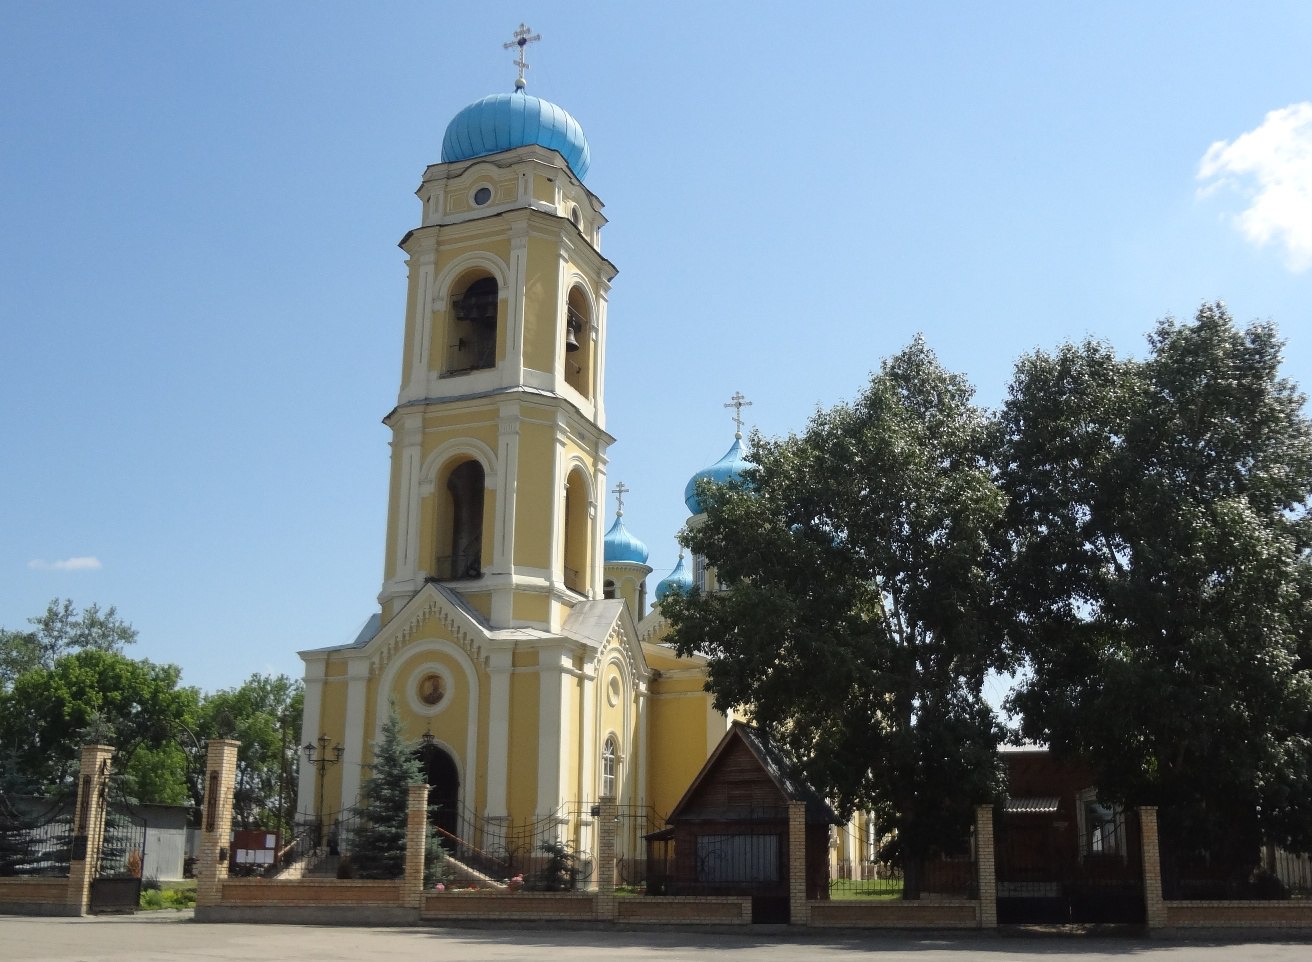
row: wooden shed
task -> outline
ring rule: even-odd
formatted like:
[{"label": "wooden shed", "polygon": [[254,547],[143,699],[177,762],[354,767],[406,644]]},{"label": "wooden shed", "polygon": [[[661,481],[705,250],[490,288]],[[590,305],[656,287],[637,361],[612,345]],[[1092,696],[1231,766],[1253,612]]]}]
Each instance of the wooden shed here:
[{"label": "wooden shed", "polygon": [[827,899],[829,826],[841,822],[830,807],[814,790],[791,774],[787,762],[760,730],[735,721],[670,814],[667,829],[649,836],[649,866],[653,867],[648,889],[675,895],[748,895],[753,898],[754,915],[771,916],[782,910],[786,922],[789,885],[789,802],[800,801],[806,805],[806,892],[809,899]]}]

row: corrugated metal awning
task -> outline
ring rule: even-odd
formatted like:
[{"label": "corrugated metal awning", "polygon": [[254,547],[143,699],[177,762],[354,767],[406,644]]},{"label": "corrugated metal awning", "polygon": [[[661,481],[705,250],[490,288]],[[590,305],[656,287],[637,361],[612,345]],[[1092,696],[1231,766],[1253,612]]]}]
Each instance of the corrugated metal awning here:
[{"label": "corrugated metal awning", "polygon": [[1014,814],[1045,814],[1058,812],[1060,800],[1056,797],[1018,797],[1007,799],[1004,806],[1004,812]]}]

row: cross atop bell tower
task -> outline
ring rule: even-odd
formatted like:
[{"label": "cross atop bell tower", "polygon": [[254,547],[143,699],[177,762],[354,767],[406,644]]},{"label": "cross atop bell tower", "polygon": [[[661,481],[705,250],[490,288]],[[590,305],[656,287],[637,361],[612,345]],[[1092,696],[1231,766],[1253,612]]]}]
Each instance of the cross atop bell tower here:
[{"label": "cross atop bell tower", "polygon": [[518,69],[518,74],[515,84],[515,90],[523,90],[526,86],[525,73],[529,66],[525,58],[526,47],[530,43],[541,41],[541,35],[533,33],[522,21],[518,29],[514,32],[512,41],[503,44],[503,49],[509,49],[518,48],[518,56],[513,62]]}]

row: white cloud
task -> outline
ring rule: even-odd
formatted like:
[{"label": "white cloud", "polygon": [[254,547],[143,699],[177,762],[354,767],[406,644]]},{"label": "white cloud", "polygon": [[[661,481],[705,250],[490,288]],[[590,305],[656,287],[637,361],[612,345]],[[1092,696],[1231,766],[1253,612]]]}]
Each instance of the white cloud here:
[{"label": "white cloud", "polygon": [[49,562],[41,559],[32,560],[28,562],[28,568],[36,570],[64,571],[97,570],[103,567],[101,561],[93,556],[82,556]]},{"label": "white cloud", "polygon": [[1302,272],[1312,266],[1312,102],[1301,102],[1268,113],[1260,126],[1229,141],[1217,141],[1210,146],[1199,164],[1198,180],[1206,182],[1199,192],[1205,197],[1223,186],[1234,188],[1248,201],[1248,207],[1234,218],[1237,227],[1251,241],[1261,247],[1274,241],[1283,246],[1286,265],[1291,271]]}]

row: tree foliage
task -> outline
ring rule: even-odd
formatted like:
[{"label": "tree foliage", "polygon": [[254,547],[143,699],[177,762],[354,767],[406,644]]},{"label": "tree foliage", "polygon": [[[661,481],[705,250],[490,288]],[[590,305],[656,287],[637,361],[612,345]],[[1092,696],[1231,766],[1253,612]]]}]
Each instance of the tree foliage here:
[{"label": "tree foliage", "polygon": [[[393,705],[375,747],[370,777],[363,783],[361,822],[351,850],[352,871],[360,878],[399,878],[404,875],[409,791],[410,785],[423,784],[425,780],[418,760],[402,736],[399,717]],[[426,837],[425,883],[430,886],[444,875],[444,856],[434,826],[428,821]]]},{"label": "tree foliage", "polygon": [[179,804],[187,802],[186,754],[174,738],[177,725],[193,723],[199,697],[195,689],[179,687],[180,671],[176,666],[135,660],[101,647],[86,647],[55,659],[50,667],[39,667],[19,674],[10,690],[0,695],[0,737],[5,757],[27,781],[51,789],[67,783],[74,776],[81,745],[89,728],[102,725],[116,751],[117,764],[125,774],[124,787],[139,800]]},{"label": "tree foliage", "polygon": [[1220,304],[1203,306],[1192,325],[1163,320],[1149,339],[1150,354],[1142,361],[1123,358],[1095,341],[1021,359],[1003,413],[998,477],[1006,496],[1015,553],[1006,566],[1005,607],[1014,614],[1009,635],[1028,658],[1028,670],[1012,702],[1026,737],[1092,760],[1103,796],[1124,803],[1161,805],[1163,830],[1191,847],[1254,847],[1258,833],[1305,851],[1312,843],[1312,534],[1307,509],[1312,490],[1312,433],[1300,393],[1279,375],[1282,343],[1269,323],[1238,328]]},{"label": "tree foliage", "polygon": [[71,600],[52,599],[43,615],[28,619],[34,629],[26,631],[0,629],[0,692],[8,690],[22,673],[40,668],[51,669],[59,657],[79,650],[97,650],[121,654],[126,647],[136,641],[137,633],[132,626],[120,619],[115,608],[111,607],[103,611],[94,603],[78,612]]},{"label": "tree foliage", "polygon": [[[240,828],[290,829],[293,821],[290,813],[295,804],[297,763],[303,695],[302,683],[283,675],[266,675],[255,673],[236,688],[223,690],[203,697],[198,711],[197,734],[202,738],[233,738],[239,741],[233,817]],[[203,787],[201,780],[202,764],[196,768],[191,786],[195,805],[200,806]]]},{"label": "tree foliage", "polygon": [[684,534],[685,544],[713,567],[724,589],[668,596],[662,605],[679,652],[706,654],[717,708],[743,710],[795,760],[802,775],[844,813],[872,808],[898,839],[892,855],[906,866],[908,897],[916,897],[920,863],[933,852],[957,849],[967,836],[974,804],[993,799],[998,781],[997,749],[1002,731],[981,693],[986,672],[1004,659],[991,626],[991,565],[1001,549],[1003,503],[988,466],[989,420],[972,403],[973,390],[961,376],[945,371],[920,338],[885,363],[856,402],[815,414],[804,433],[780,439],[753,438],[744,483],[698,488],[706,518]]}]

